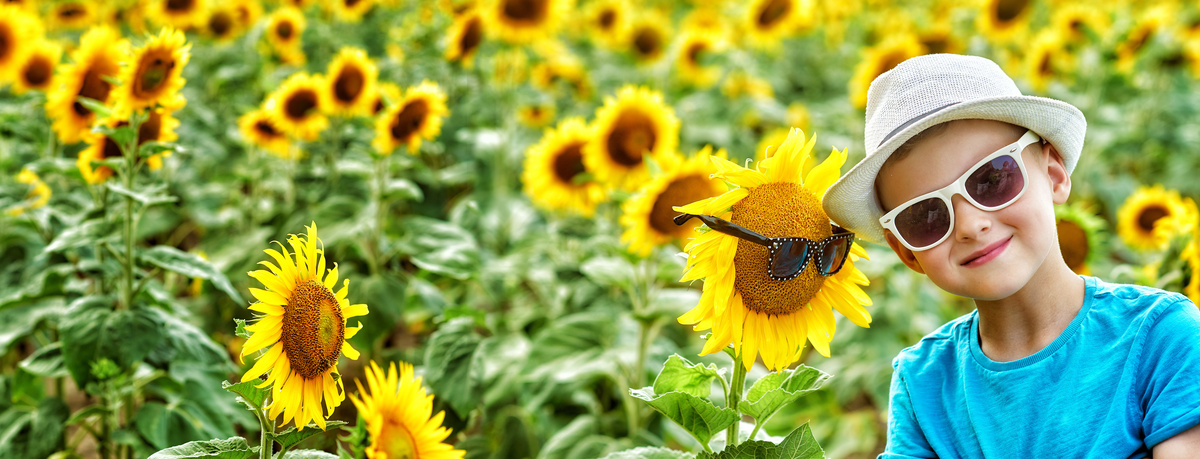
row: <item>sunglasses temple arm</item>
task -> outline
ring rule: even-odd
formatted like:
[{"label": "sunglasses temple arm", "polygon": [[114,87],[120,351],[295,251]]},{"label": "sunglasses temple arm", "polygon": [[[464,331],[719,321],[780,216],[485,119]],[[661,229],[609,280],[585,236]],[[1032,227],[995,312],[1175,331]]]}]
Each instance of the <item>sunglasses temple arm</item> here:
[{"label": "sunglasses temple arm", "polygon": [[767,237],[728,221],[707,215],[688,214],[684,213],[673,217],[673,220],[676,225],[682,225],[693,217],[698,218],[711,229],[726,234],[746,240],[753,243],[769,247],[771,243]]}]

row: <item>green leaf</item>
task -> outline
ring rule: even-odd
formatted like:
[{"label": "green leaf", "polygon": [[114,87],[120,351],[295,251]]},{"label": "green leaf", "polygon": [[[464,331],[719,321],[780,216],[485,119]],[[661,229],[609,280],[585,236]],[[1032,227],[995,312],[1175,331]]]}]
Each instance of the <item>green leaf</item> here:
[{"label": "green leaf", "polygon": [[140,144],[138,156],[140,158],[144,158],[163,152],[167,152],[167,151],[175,153],[182,152],[183,148],[179,145],[173,142],[148,141]]},{"label": "green leaf", "polygon": [[632,282],[634,269],[633,265],[623,258],[613,257],[598,257],[587,260],[580,268],[581,272],[595,283],[606,286],[624,286],[628,285]]},{"label": "green leaf", "polygon": [[166,459],[205,458],[228,459],[250,459],[258,455],[258,447],[250,448],[245,438],[239,437],[233,437],[223,440],[196,441],[161,450],[152,455],[147,459]]},{"label": "green leaf", "polygon": [[107,297],[82,297],[71,304],[60,324],[60,330],[64,360],[77,385],[84,387],[95,379],[91,373],[91,364],[106,357],[123,370],[130,368],[133,363],[140,361],[150,352],[159,346],[163,338],[162,324],[153,312],[142,307],[112,311],[114,300]]},{"label": "green leaf", "polygon": [[207,280],[230,297],[236,303],[243,305],[244,301],[241,296],[233,287],[228,278],[211,264],[196,254],[185,252],[171,246],[159,245],[148,250],[142,251],[139,255],[140,260],[146,263],[193,278],[201,278]]},{"label": "green leaf", "polygon": [[41,401],[35,411],[14,406],[0,415],[0,451],[4,451],[4,458],[24,459],[22,458],[38,459],[47,457],[63,446],[64,423],[70,414],[69,409],[59,398],[46,398]]},{"label": "green leaf", "polygon": [[112,113],[110,109],[100,101],[90,98],[82,96],[76,96],[76,102],[83,106],[88,110],[96,115],[97,119],[110,117]]},{"label": "green leaf", "polygon": [[106,230],[108,226],[103,220],[96,219],[86,221],[76,226],[72,226],[67,228],[57,235],[52,242],[43,249],[43,254],[54,253],[69,249],[95,244],[103,235],[108,234]]},{"label": "green leaf", "polygon": [[564,458],[579,441],[597,431],[597,423],[595,417],[590,415],[586,415],[578,417],[573,420],[565,427],[561,429],[556,433],[547,441],[539,452],[538,458]]},{"label": "green leaf", "polygon": [[297,450],[295,451],[289,451],[282,456],[282,459],[338,459],[337,455],[317,450]]},{"label": "green leaf", "polygon": [[326,422],[326,430],[322,430],[314,423],[310,423],[301,430],[296,430],[294,426],[276,434],[275,441],[279,442],[282,446],[282,450],[286,451],[312,436],[325,433],[331,430],[338,430],[347,423],[343,421],[333,421],[331,420]]},{"label": "green leaf", "polygon": [[474,330],[474,321],[468,318],[458,318],[443,324],[430,338],[426,347],[425,358],[425,373],[426,381],[438,398],[447,402],[460,415],[464,418],[477,404],[478,381],[473,376],[473,358],[482,339]]},{"label": "green leaf", "polygon": [[270,394],[269,388],[258,388],[254,385],[261,383],[257,378],[249,381],[233,384],[226,381],[222,381],[222,388],[239,396],[239,402],[249,403],[249,409],[262,409],[264,403],[266,399]]},{"label": "green leaf", "polygon": [[473,234],[462,228],[449,222],[423,217],[409,217],[403,224],[409,231],[406,237],[397,243],[411,258],[412,263],[422,269],[464,281],[479,269],[480,257],[478,245]]},{"label": "green leaf", "polygon": [[743,413],[751,416],[761,423],[765,421],[782,407],[813,391],[820,389],[832,376],[812,367],[801,365],[796,368],[768,374],[756,381],[747,393],[745,401],[739,404],[739,410]]},{"label": "green leaf", "polygon": [[19,364],[20,368],[32,374],[47,378],[52,378],[63,377],[68,375],[62,353],[62,349],[61,342],[54,342],[37,350]]},{"label": "green leaf", "polygon": [[639,447],[633,449],[615,452],[602,457],[601,459],[691,459],[697,457],[693,454],[688,452],[675,450],[661,447]]},{"label": "green leaf", "polygon": [[58,322],[68,308],[60,297],[52,300],[36,302],[22,306],[6,309],[0,309],[0,354],[6,353],[11,346],[33,333],[46,323]]},{"label": "green leaf", "polygon": [[654,392],[653,387],[647,387],[638,390],[630,389],[630,394],[635,397],[646,401],[649,405],[686,430],[703,444],[707,444],[714,434],[723,430],[738,420],[738,415],[734,410],[727,408],[718,408],[711,402],[691,394],[675,391],[659,395]]},{"label": "green leaf", "polygon": [[247,339],[251,337],[251,333],[246,329],[246,320],[242,319],[235,318],[235,335]]},{"label": "green leaf", "polygon": [[667,360],[653,383],[653,388],[655,393],[663,394],[674,391],[684,392],[702,398],[707,398],[710,394],[713,381],[717,378],[723,377],[723,370],[718,370],[715,364],[704,365],[700,364],[695,364],[676,354],[672,354]]},{"label": "green leaf", "polygon": [[167,187],[165,184],[149,186],[142,191],[130,190],[119,184],[114,180],[110,180],[104,185],[109,189],[115,193],[124,196],[132,198],[143,206],[147,207],[159,204],[175,202],[178,198],[165,193]]},{"label": "green leaf", "polygon": [[824,452],[813,436],[807,423],[792,431],[779,445],[765,441],[749,441],[733,446],[714,454],[704,453],[698,454],[697,459],[824,459]]},{"label": "green leaf", "polygon": [[386,184],[385,193],[388,197],[397,196],[406,200],[420,202],[424,200],[424,195],[422,191],[413,181],[406,179],[393,179]]}]

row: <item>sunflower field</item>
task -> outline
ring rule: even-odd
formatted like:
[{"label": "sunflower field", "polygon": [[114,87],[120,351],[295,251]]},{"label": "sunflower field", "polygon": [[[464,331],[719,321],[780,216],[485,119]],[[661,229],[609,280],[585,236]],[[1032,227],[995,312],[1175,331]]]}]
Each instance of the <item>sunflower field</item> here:
[{"label": "sunflower field", "polygon": [[[1089,126],[1070,201],[1056,210],[1063,257],[1077,273],[1182,292],[1200,302],[1200,179],[1200,8],[1194,2],[1156,1],[600,0],[9,0],[0,8],[0,458],[610,458],[872,458],[884,448],[892,357],[972,306],[907,269],[887,247],[861,243],[832,227],[820,204],[825,190],[863,156],[864,109],[869,82],[905,59],[932,52],[988,56],[1013,77],[1023,92],[1068,101],[1085,112]],[[769,268],[778,248],[729,236],[731,224],[762,237],[821,240],[811,268],[786,273]]]}]

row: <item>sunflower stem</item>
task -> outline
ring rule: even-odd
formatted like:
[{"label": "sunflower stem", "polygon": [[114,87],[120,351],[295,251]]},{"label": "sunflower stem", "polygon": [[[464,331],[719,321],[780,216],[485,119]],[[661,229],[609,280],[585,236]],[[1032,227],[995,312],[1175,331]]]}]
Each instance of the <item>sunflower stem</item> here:
[{"label": "sunflower stem", "polygon": [[371,240],[372,250],[370,265],[372,275],[377,274],[382,263],[383,241],[383,227],[387,211],[387,206],[384,196],[384,192],[388,178],[390,154],[386,156],[377,156],[375,160],[375,184],[372,197],[375,205],[374,223],[372,227],[372,236]]},{"label": "sunflower stem", "polygon": [[[274,424],[267,418],[264,407],[253,410],[260,423],[260,444],[259,459],[271,459],[272,457],[274,442]],[[263,402],[264,406],[269,405],[269,398]]]},{"label": "sunflower stem", "polygon": [[[734,371],[732,377],[731,386],[727,396],[727,407],[738,413],[738,406],[742,398],[742,394],[744,387],[747,370],[741,362],[740,354],[734,358]],[[739,421],[735,422],[727,428],[726,444],[726,448],[737,445],[739,440],[740,414]]]},{"label": "sunflower stem", "polygon": [[[123,261],[122,303],[118,305],[118,309],[127,309],[132,307],[134,296],[134,280],[133,267],[134,261],[133,242],[135,229],[133,214],[134,198],[126,193],[124,197],[125,202],[124,223],[123,221],[124,231],[125,252]],[[122,176],[125,189],[129,192],[133,192],[138,150],[138,136],[141,120],[137,115],[129,117],[129,126],[135,134],[127,144],[121,146],[122,153],[125,165]]]}]

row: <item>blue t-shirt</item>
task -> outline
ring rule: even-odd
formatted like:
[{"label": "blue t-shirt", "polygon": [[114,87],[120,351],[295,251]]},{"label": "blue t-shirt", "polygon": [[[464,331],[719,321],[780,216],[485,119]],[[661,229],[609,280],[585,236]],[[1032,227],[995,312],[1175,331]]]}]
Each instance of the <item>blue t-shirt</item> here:
[{"label": "blue t-shirt", "polygon": [[901,352],[893,362],[887,448],[880,458],[981,458],[985,457],[1130,458],[1146,457],[1155,445],[1200,423],[1200,312],[1192,302],[1180,294],[1139,286],[1106,283],[1093,277],[1085,277],[1085,299],[1079,313],[1057,339],[1036,354],[1011,362],[994,362],[982,352],[978,341],[977,310],[951,322]]}]

